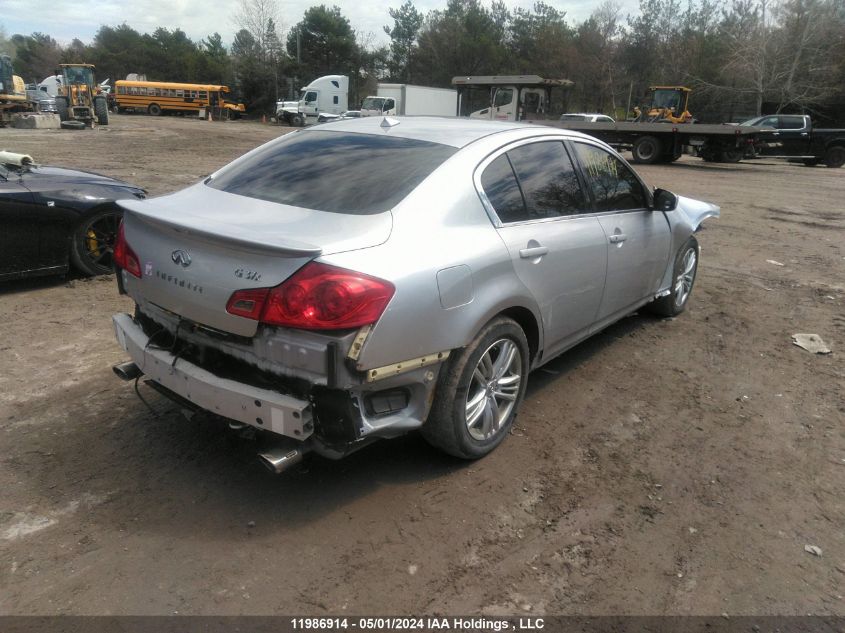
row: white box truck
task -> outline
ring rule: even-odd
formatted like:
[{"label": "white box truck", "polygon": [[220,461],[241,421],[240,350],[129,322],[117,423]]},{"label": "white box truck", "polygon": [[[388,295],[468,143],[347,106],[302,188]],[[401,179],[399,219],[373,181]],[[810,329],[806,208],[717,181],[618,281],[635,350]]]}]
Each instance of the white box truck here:
[{"label": "white box truck", "polygon": [[349,77],[340,75],[327,75],[314,80],[301,90],[299,102],[279,101],[276,105],[276,116],[279,121],[283,121],[292,126],[302,126],[308,123],[315,123],[319,114],[326,113],[339,115],[348,109],[348,97]]},{"label": "white box truck", "polygon": [[408,84],[380,83],[377,87],[376,95],[367,97],[362,101],[361,116],[389,115],[414,115],[445,116],[454,117],[457,113],[457,91],[452,89],[446,89],[418,86]]}]

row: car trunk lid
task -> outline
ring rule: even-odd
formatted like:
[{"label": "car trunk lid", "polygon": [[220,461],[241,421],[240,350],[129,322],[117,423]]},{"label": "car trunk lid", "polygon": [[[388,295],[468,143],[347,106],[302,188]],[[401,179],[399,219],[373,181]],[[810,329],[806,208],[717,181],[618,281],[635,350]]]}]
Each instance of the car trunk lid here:
[{"label": "car trunk lid", "polygon": [[233,292],[241,289],[272,287],[281,283],[308,262],[321,255],[370,247],[384,242],[391,232],[392,220],[390,212],[365,216],[323,212],[257,200],[212,189],[200,184],[173,195],[142,201],[120,201],[125,210],[124,229],[126,241],[138,257],[141,269],[141,280],[127,274],[127,289],[134,298],[151,302],[188,320],[222,331],[243,336],[254,336],[258,326],[257,321],[227,313],[226,305]]}]

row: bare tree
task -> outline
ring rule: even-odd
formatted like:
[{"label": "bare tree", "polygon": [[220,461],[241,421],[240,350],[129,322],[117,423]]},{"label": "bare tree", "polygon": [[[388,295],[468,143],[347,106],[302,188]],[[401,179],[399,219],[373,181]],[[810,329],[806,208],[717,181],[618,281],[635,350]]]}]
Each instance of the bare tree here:
[{"label": "bare tree", "polygon": [[[240,0],[234,19],[235,24],[241,29],[248,31],[255,41],[261,57],[260,61],[264,62],[270,45],[273,38],[273,34],[268,33],[268,24],[274,24],[278,30],[281,24],[278,0]],[[275,40],[281,40],[280,34],[276,31]]]}]

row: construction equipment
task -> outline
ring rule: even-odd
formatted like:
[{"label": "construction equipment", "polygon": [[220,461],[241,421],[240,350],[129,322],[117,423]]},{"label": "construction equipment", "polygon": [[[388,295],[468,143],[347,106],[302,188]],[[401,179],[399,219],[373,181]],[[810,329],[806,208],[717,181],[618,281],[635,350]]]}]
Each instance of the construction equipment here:
[{"label": "construction equipment", "polygon": [[663,122],[676,124],[693,122],[693,116],[688,110],[688,102],[691,89],[683,86],[650,86],[649,90],[650,102],[644,111],[637,107],[633,108],[635,122]]},{"label": "construction equipment", "polygon": [[89,127],[93,127],[94,122],[100,125],[108,125],[108,108],[107,97],[99,85],[94,82],[94,66],[90,64],[60,64],[60,70],[55,73],[61,76],[61,83],[58,89],[59,94],[56,98],[57,109],[62,122],[73,121],[78,121]]},{"label": "construction equipment", "polygon": [[5,126],[11,119],[13,114],[32,111],[32,106],[28,101],[25,88],[25,84],[22,78],[14,74],[10,57],[3,54],[0,58],[0,127]]}]

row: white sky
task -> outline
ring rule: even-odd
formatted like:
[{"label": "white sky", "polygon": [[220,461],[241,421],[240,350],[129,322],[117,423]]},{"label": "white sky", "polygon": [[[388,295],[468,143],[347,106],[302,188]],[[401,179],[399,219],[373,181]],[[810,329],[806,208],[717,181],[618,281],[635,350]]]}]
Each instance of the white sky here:
[{"label": "white sky", "polygon": [[[100,25],[116,26],[124,22],[141,33],[151,32],[160,25],[170,29],[181,28],[192,40],[198,40],[216,31],[222,35],[225,43],[230,45],[236,30],[233,17],[237,3],[231,1],[181,0],[0,0],[0,24],[9,36],[16,33],[27,34],[37,31],[49,34],[62,44],[68,44],[75,36],[87,44],[91,41]],[[385,43],[390,40],[383,32],[383,26],[392,23],[387,10],[392,6],[398,7],[404,0],[365,1],[339,0],[280,0],[282,29],[286,30],[301,20],[306,9],[314,5],[325,4],[329,6],[336,4],[350,21],[353,28],[362,33],[372,33],[374,43]],[[570,24],[582,21],[600,4],[600,0],[573,1],[569,0],[548,0],[549,4],[560,10],[565,11]],[[415,0],[416,8],[424,13],[432,9],[446,8],[446,0]],[[638,0],[620,0],[623,18],[626,12],[636,12]],[[505,0],[509,6],[531,8],[534,0]]]}]

